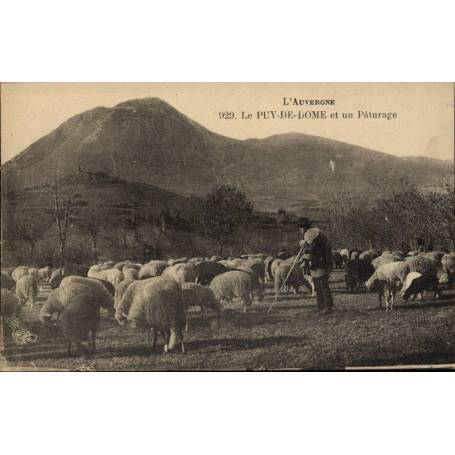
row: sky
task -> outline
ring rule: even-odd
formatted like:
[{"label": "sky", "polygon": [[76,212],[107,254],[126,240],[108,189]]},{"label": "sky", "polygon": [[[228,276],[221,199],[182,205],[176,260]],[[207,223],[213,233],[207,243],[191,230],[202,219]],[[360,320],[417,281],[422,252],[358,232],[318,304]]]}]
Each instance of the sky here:
[{"label": "sky", "polygon": [[[214,132],[237,139],[258,138],[289,132],[297,132],[316,135],[349,143],[399,156],[424,156],[443,159],[454,159],[454,87],[451,83],[97,83],[6,83],[1,85],[1,163],[7,161],[19,153],[32,143],[53,130],[70,117],[98,106],[110,107],[133,98],[159,97],[186,115]],[[328,119],[272,119],[256,118],[259,111],[327,111]],[[335,106],[284,106],[283,98],[310,100],[335,100]],[[397,118],[392,120],[378,119],[357,119],[358,110],[374,112],[397,112]],[[222,112],[234,112],[235,119],[220,118]],[[354,113],[354,119],[340,119],[341,113]],[[242,112],[253,114],[251,119],[242,119]],[[340,115],[337,120],[329,117],[336,112]]]}]

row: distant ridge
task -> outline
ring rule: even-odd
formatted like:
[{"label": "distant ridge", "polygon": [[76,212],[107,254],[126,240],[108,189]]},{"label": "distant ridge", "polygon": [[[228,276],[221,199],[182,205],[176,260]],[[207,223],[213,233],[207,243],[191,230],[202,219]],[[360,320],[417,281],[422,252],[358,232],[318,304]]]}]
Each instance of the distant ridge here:
[{"label": "distant ridge", "polygon": [[[245,191],[260,210],[273,211],[282,208],[300,211],[309,205],[316,207],[329,197],[342,191],[371,196],[410,185],[436,187],[453,178],[453,161],[419,157],[399,157],[320,137],[298,133],[280,134],[261,139],[253,138],[245,140],[232,139],[212,132],[183,114],[158,97],[124,101],[111,108],[97,107],[70,118],[49,134],[36,141],[15,157],[2,166],[2,178],[6,183],[5,188],[16,189],[41,185],[53,179],[56,174],[62,177],[88,172],[105,174],[124,181],[150,185],[180,194],[200,196],[219,183],[233,184]],[[334,173],[329,165],[330,161],[334,162]]]}]

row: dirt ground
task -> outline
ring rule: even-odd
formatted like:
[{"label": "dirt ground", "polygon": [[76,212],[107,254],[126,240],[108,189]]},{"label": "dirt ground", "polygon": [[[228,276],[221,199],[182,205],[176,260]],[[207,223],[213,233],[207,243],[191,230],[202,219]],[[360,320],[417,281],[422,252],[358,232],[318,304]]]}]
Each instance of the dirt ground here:
[{"label": "dirt ground", "polygon": [[217,327],[215,313],[204,319],[197,309],[189,313],[190,326],[185,335],[186,353],[162,354],[162,339],[156,353],[150,353],[146,330],[139,328],[133,330],[120,326],[103,311],[97,339],[97,352],[88,360],[67,356],[65,343],[58,327],[43,327],[38,320],[39,309],[46,296],[42,291],[39,296],[40,303],[32,310],[24,310],[26,328],[38,336],[37,343],[19,346],[6,339],[5,352],[9,368],[33,370],[79,370],[115,371],[184,370],[212,370],[343,369],[347,367],[414,364],[446,364],[455,362],[455,297],[453,293],[444,295],[442,299],[434,303],[429,295],[422,301],[407,303],[399,300],[391,313],[379,309],[377,295],[365,293],[346,294],[342,271],[338,270],[331,275],[331,286],[336,307],[332,315],[317,314],[315,299],[305,292],[282,295],[269,315],[267,310],[274,297],[272,288],[268,286],[265,299],[261,302],[254,302],[247,314],[242,314],[239,303],[226,308]]}]

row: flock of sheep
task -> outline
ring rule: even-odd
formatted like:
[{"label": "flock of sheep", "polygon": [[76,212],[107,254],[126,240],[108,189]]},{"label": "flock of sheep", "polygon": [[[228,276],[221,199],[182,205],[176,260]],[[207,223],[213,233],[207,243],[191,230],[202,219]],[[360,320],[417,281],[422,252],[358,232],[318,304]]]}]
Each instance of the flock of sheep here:
[{"label": "flock of sheep", "polygon": [[[187,309],[193,306],[199,307],[205,316],[209,309],[220,315],[224,306],[234,299],[240,300],[244,313],[255,299],[262,300],[266,283],[273,283],[276,294],[283,288],[288,292],[292,289],[296,294],[302,286],[314,296],[314,285],[305,267],[295,261],[295,257],[280,252],[278,255],[255,254],[225,259],[221,257],[161,260],[152,260],[144,265],[128,260],[120,262],[108,261],[90,267],[85,276],[67,275],[63,269],[38,268],[22,266],[1,270],[2,319],[20,315],[21,308],[31,308],[35,305],[39,284],[52,288],[39,312],[39,320],[47,326],[57,320],[68,343],[68,355],[74,342],[80,355],[87,356],[90,351],[81,343],[90,339],[92,353],[96,348],[96,336],[102,307],[121,325],[144,327],[152,338],[152,349],[155,350],[158,334],[164,338],[164,353],[179,347],[184,352],[184,335],[188,328]],[[427,253],[369,250],[362,252],[343,249],[333,252],[333,267],[344,267],[347,290],[353,292],[364,288],[378,293],[380,306],[385,301],[387,310],[392,308],[396,294],[400,289],[403,299],[413,298],[427,290],[434,290],[434,299],[442,288],[451,286],[455,279],[455,252],[448,253],[436,252]]]}]

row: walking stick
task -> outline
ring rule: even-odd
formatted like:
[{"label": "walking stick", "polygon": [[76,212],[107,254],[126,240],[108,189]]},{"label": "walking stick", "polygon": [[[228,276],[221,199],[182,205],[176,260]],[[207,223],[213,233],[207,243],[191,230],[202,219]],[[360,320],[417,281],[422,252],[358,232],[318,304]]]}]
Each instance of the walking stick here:
[{"label": "walking stick", "polygon": [[280,288],[277,292],[275,296],[275,298],[270,305],[268,310],[267,313],[271,313],[270,312],[273,306],[277,301],[279,295],[281,291],[284,287],[292,271],[300,256],[303,251],[303,248],[300,248],[300,249],[294,260],[292,265],[283,283]]}]

